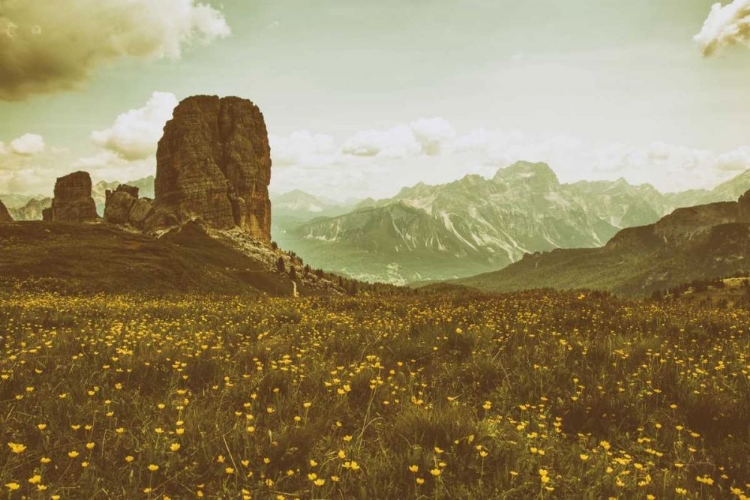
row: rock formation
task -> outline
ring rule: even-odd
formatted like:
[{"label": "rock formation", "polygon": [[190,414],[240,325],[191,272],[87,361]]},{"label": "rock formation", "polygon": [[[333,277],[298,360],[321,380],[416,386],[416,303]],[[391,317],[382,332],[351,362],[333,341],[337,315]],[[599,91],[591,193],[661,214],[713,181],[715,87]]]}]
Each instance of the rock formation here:
[{"label": "rock formation", "polygon": [[8,211],[8,210],[1,200],[0,201],[0,223],[4,223],[13,222],[13,219]]},{"label": "rock formation", "polygon": [[110,190],[106,190],[105,195],[105,202],[104,217],[105,221],[116,224],[127,224],[130,212],[138,197],[138,189],[127,185],[119,185],[114,191]]},{"label": "rock formation", "polygon": [[79,171],[57,179],[54,190],[54,195],[51,208],[43,210],[43,219],[49,221],[72,222],[95,221],[98,217],[95,203],[92,197],[92,182],[90,176],[87,172]]},{"label": "rock formation", "polygon": [[139,192],[139,188],[122,184],[117,187],[114,191],[108,189],[105,194],[106,198],[104,213],[104,220],[110,223],[123,225],[128,224],[138,229],[144,229],[147,221],[154,213],[153,204],[152,200],[145,198],[138,198]]},{"label": "rock formation", "polygon": [[268,194],[271,172],[270,149],[263,114],[251,101],[235,97],[195,96],[184,100],[175,108],[172,120],[167,123],[157,151],[157,171],[155,185],[155,200],[158,217],[151,217],[147,226],[152,230],[174,219],[181,221],[199,218],[210,227],[226,229],[237,226],[259,241],[270,242],[271,206]]}]

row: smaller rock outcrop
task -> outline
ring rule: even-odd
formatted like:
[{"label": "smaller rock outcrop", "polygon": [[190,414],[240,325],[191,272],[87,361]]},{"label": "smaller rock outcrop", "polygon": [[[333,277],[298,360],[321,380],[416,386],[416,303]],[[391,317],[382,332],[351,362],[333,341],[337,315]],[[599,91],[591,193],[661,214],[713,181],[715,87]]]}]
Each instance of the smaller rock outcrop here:
[{"label": "smaller rock outcrop", "polygon": [[118,186],[114,191],[110,190],[106,190],[106,200],[104,212],[104,217],[105,221],[113,224],[124,225],[130,225],[140,230],[145,229],[147,221],[154,217],[153,200],[146,198],[138,198],[139,192],[139,188],[132,186],[123,184]]},{"label": "smaller rock outcrop", "polygon": [[126,185],[119,185],[114,191],[110,190],[106,190],[105,197],[105,202],[104,217],[105,221],[115,224],[128,224],[130,211],[138,199],[138,188]]},{"label": "smaller rock outcrop", "polygon": [[96,205],[92,196],[92,183],[90,175],[86,172],[80,171],[58,178],[55,185],[54,194],[51,208],[43,210],[43,217],[44,221],[67,222],[80,222],[95,221],[98,217],[96,210]]},{"label": "smaller rock outcrop", "polygon": [[13,222],[13,219],[10,214],[8,210],[1,200],[0,201],[0,223],[4,223]]}]

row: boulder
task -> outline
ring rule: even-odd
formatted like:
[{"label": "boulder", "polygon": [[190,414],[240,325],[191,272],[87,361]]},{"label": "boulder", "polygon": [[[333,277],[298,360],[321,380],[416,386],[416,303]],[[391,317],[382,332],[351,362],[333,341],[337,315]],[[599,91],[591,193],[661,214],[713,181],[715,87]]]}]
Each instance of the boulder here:
[{"label": "boulder", "polygon": [[98,217],[95,203],[92,197],[92,182],[90,176],[87,172],[78,171],[57,179],[54,190],[54,196],[50,210],[43,212],[44,220],[59,222],[79,222],[95,221]]},{"label": "boulder", "polygon": [[163,224],[173,219],[182,222],[198,218],[211,227],[223,229],[238,227],[260,241],[270,242],[271,208],[268,192],[271,174],[271,158],[266,126],[262,113],[251,101],[235,97],[195,96],[183,100],[174,110],[173,117],[165,126],[163,136],[158,145],[155,187],[155,202],[161,216],[149,218],[149,224]]},{"label": "boulder", "polygon": [[150,216],[154,213],[153,200],[146,198],[141,198],[136,200],[131,209],[129,215],[128,223],[136,228],[142,230],[146,227],[146,223]]},{"label": "boulder", "polygon": [[128,224],[131,210],[138,199],[138,188],[126,185],[120,185],[113,191],[107,190],[105,195],[106,199],[105,203],[104,216],[105,221],[115,224]]}]

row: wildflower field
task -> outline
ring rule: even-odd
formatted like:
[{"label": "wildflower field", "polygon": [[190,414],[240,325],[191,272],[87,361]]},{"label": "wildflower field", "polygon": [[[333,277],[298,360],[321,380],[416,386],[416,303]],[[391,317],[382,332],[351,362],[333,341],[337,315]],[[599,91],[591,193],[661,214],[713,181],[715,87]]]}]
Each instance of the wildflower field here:
[{"label": "wildflower field", "polygon": [[0,498],[81,499],[192,498],[321,499],[746,498],[750,491],[750,315],[747,310],[700,307],[686,303],[631,302],[596,293],[527,292],[496,296],[448,294],[294,299],[186,295],[160,299],[123,295],[75,296],[17,290],[0,294]]}]

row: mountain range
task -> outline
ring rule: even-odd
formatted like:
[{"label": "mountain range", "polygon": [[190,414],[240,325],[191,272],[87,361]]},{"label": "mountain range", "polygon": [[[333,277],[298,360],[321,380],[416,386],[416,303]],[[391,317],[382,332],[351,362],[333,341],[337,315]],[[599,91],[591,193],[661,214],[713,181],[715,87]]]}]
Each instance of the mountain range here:
[{"label": "mountain range", "polygon": [[[650,224],[679,207],[733,200],[750,188],[750,170],[710,190],[694,190],[678,193],[661,193],[649,184],[632,185],[623,179],[612,181],[582,181],[568,184],[560,183],[552,169],[545,163],[519,162],[498,171],[491,180],[474,174],[444,185],[419,184],[403,189],[393,198],[378,200],[365,200],[346,213],[335,215],[335,210],[346,210],[345,206],[326,208],[332,213],[294,211],[277,220],[273,236],[283,248],[292,248],[311,265],[344,273],[358,279],[402,284],[416,281],[453,279],[501,269],[521,259],[524,254],[563,248],[595,248],[604,246],[620,229]],[[326,205],[313,203],[310,195],[298,196],[311,206],[321,207]]]},{"label": "mountain range", "polygon": [[[281,247],[293,250],[312,266],[338,272],[360,280],[402,284],[425,281],[452,280],[500,270],[520,260],[524,255],[564,248],[601,248],[622,229],[652,224],[677,208],[734,200],[750,188],[750,170],[710,190],[693,190],[676,193],[661,193],[649,184],[631,185],[626,180],[561,183],[552,169],[545,163],[519,162],[497,171],[491,179],[472,174],[451,183],[437,185],[419,184],[404,188],[393,198],[337,201],[315,196],[299,190],[271,195],[273,210],[272,236]],[[51,202],[49,198],[0,195],[15,220],[36,220]],[[101,215],[106,189],[115,189],[119,182],[100,182],[93,186],[92,194]],[[141,196],[154,197],[154,177],[127,182],[139,188]]]},{"label": "mountain range", "polygon": [[484,290],[504,292],[532,288],[580,289],[585,288],[609,291],[622,295],[641,296],[696,280],[704,280],[750,273],[750,190],[734,202],[720,202],[678,209],[652,224],[620,230],[603,248],[583,249],[557,249],[550,252],[537,252],[525,255],[521,260],[501,270],[455,281],[454,283]]}]

